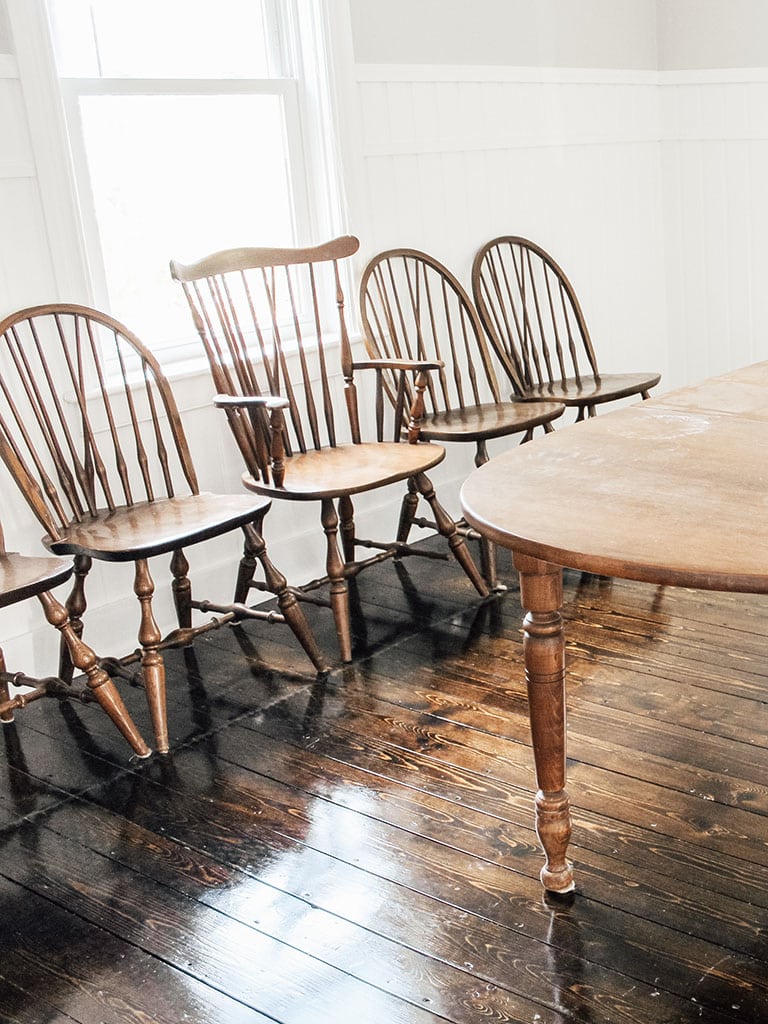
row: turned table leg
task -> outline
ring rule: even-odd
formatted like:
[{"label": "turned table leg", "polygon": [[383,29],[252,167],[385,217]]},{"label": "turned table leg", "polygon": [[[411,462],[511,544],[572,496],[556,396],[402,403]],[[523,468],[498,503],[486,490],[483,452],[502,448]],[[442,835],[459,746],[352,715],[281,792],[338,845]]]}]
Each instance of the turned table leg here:
[{"label": "turned table leg", "polygon": [[547,858],[540,876],[544,887],[551,892],[566,893],[574,888],[572,865],[565,859],[571,831],[568,793],[565,788],[566,774],[564,638],[560,611],[562,604],[562,571],[560,567],[516,552],[514,561],[520,575],[521,601],[526,614],[523,622],[525,669],[537,788],[536,801],[536,831]]}]

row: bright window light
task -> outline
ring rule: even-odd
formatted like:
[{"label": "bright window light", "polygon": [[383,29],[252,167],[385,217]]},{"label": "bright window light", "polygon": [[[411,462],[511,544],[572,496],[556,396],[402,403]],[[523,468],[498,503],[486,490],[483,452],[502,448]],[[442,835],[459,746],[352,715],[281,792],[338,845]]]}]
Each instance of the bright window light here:
[{"label": "bright window light", "polygon": [[[167,266],[172,257],[188,262],[215,250],[238,246],[307,244],[312,238],[309,195],[322,193],[329,174],[325,154],[318,155],[304,134],[308,126],[317,137],[317,111],[324,109],[302,76],[314,34],[300,31],[301,19],[320,6],[322,0],[218,0],[215,5],[199,0],[47,0],[63,98],[95,303],[125,322],[166,360],[186,358],[199,352],[186,303]],[[314,67],[322,66],[326,56],[318,51]]]}]

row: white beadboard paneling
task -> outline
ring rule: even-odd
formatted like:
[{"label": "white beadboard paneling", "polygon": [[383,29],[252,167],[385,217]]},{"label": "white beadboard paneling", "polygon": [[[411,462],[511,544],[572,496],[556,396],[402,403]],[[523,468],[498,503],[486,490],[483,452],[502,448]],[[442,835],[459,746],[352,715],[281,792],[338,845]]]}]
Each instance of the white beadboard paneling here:
[{"label": "white beadboard paneling", "polygon": [[706,72],[662,76],[663,93],[664,241],[670,284],[668,292],[668,329],[673,366],[685,380],[697,379],[740,364],[768,358],[768,298],[764,284],[768,270],[764,241],[768,227],[768,202],[764,186],[768,169],[768,72],[763,70]]},{"label": "white beadboard paneling", "polygon": [[358,66],[356,70],[363,121],[369,124],[362,147],[372,217],[359,230],[366,256],[383,247],[408,244],[435,252],[467,282],[473,251],[490,235],[505,232],[528,234],[549,248],[574,279],[605,368],[659,367],[667,388],[768,355],[768,293],[764,287],[768,260],[760,243],[768,228],[768,200],[765,196],[768,126],[768,73],[765,69],[674,73],[600,72],[527,69],[400,67]]},{"label": "white beadboard paneling", "polygon": [[[360,74],[363,121],[377,121],[377,130],[365,133],[364,158],[372,214],[370,224],[361,232],[365,257],[380,249],[401,245],[426,249],[448,264],[468,286],[472,257],[480,244],[500,232],[529,235],[549,248],[575,280],[605,369],[667,368],[665,302],[657,87],[642,76],[595,80],[593,75],[479,79],[482,69],[463,69],[462,75],[405,76],[402,68],[387,86],[380,68],[375,75]],[[399,125],[388,138],[387,125]]]}]

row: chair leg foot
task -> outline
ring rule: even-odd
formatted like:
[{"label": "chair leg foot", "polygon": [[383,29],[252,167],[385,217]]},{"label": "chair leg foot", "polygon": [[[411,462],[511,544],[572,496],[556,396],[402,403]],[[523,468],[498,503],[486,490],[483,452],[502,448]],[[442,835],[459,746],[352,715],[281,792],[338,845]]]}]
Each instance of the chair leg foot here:
[{"label": "chair leg foot", "polygon": [[161,654],[156,651],[146,651],[142,657],[142,666],[146,696],[157,752],[162,754],[169,753],[169,736],[167,720],[165,669]]},{"label": "chair leg foot", "polygon": [[465,538],[458,532],[455,522],[448,514],[437,499],[433,485],[426,474],[420,473],[415,479],[419,491],[430,505],[439,533],[447,539],[450,549],[479,594],[483,597],[489,596],[490,590],[477,567],[467,546]]},{"label": "chair leg foot", "polygon": [[[244,562],[252,562],[255,566],[256,560],[261,564],[266,584],[270,591],[276,595],[281,613],[318,672],[326,672],[328,667],[314,637],[304,614],[295,596],[288,587],[286,578],[271,561],[268,555],[265,542],[254,522],[243,527],[245,538],[245,553],[242,560],[239,581],[243,578],[242,566]],[[253,570],[251,566],[249,580],[253,575]],[[263,515],[258,522],[262,521]]]},{"label": "chair leg foot", "polygon": [[280,609],[287,623],[312,662],[318,673],[324,673],[328,671],[329,667],[317,644],[298,601],[292,592],[287,587],[277,595]]},{"label": "chair leg foot", "polygon": [[37,596],[43,607],[47,620],[59,630],[62,642],[66,647],[71,662],[76,669],[85,674],[87,683],[98,703],[131,747],[136,755],[143,758],[148,756],[152,753],[134,723],[114,683],[100,665],[94,651],[83,642],[69,619],[66,610],[50,592],[43,592]]}]

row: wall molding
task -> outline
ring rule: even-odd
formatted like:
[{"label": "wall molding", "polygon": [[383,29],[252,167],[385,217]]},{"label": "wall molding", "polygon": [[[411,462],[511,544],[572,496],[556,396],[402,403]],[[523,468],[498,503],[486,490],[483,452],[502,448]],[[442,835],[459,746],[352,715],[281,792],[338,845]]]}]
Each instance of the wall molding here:
[{"label": "wall molding", "polygon": [[768,68],[718,68],[670,70],[519,67],[488,65],[369,64],[356,64],[354,70],[357,83],[434,82],[454,83],[489,82],[552,85],[596,85],[657,86],[747,84],[768,82]]},{"label": "wall molding", "polygon": [[371,82],[490,82],[540,84],[610,84],[657,85],[659,75],[657,71],[637,69],[632,70],[612,69],[519,67],[488,65],[458,65],[356,64],[355,69],[356,81],[360,83]]}]

